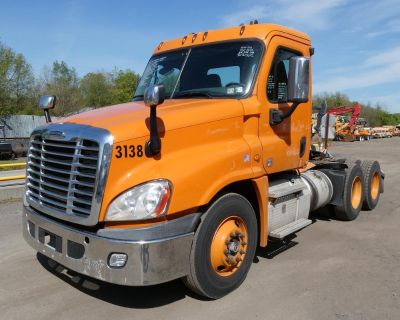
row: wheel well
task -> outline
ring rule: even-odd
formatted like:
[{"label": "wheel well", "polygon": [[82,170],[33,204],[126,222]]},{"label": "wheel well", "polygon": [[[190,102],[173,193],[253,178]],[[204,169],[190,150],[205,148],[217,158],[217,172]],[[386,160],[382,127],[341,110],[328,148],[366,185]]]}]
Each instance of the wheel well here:
[{"label": "wheel well", "polygon": [[[259,204],[257,196],[256,191],[253,184],[250,180],[244,180],[242,181],[235,182],[226,186],[215,195],[207,205],[203,207],[201,211],[204,212],[219,198],[223,195],[229,193],[235,193],[239,194],[244,197],[249,201],[252,206],[257,218],[258,238],[260,234],[260,213]],[[259,239],[256,240],[259,241]]]}]

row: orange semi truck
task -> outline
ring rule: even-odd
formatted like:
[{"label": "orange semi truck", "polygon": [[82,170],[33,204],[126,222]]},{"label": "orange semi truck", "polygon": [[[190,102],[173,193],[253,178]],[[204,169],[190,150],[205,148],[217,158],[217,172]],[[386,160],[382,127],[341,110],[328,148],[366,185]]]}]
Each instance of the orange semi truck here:
[{"label": "orange semi truck", "polygon": [[244,281],[254,258],[257,246],[266,247],[269,241],[283,239],[310,224],[310,212],[320,209],[333,211],[338,220],[354,220],[362,208],[371,210],[376,206],[383,188],[383,174],[377,161],[335,159],[328,154],[310,150],[311,130],[311,57],[314,51],[308,35],[279,25],[253,23],[232,28],[189,34],[184,37],[159,43],[148,63],[131,102],[82,113],[52,123],[48,112],[55,104],[55,96],[42,96],[39,103],[50,123],[34,130],[30,139],[23,217],[23,237],[37,251],[70,269],[87,276],[120,285],[141,286],[157,284],[180,278],[194,292],[213,299],[219,298],[234,290]]}]

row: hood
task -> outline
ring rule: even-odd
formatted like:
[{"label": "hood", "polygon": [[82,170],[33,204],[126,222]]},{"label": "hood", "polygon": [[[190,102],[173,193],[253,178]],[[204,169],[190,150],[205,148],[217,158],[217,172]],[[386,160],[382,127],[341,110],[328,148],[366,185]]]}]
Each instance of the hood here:
[{"label": "hood", "polygon": [[[157,113],[159,128],[159,132],[167,131],[230,118],[243,116],[243,108],[240,100],[230,99],[173,99],[166,101],[157,107]],[[106,129],[112,133],[115,142],[119,142],[149,135],[149,121],[150,109],[141,102],[131,102],[93,110],[58,120],[57,123],[70,123],[83,124]]]}]

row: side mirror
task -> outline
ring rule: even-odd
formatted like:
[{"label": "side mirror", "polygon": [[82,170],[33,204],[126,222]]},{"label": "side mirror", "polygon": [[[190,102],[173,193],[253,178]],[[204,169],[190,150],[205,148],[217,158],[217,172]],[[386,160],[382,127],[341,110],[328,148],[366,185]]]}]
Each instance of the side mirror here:
[{"label": "side mirror", "polygon": [[165,90],[164,85],[153,85],[148,87],[145,91],[144,96],[144,101],[145,105],[149,107],[156,106],[163,103],[165,99]]},{"label": "side mirror", "polygon": [[305,57],[295,56],[297,57],[292,57],[289,61],[288,89],[288,101],[295,103],[303,103],[309,101],[309,87],[310,59]]},{"label": "side mirror", "polygon": [[154,85],[149,87],[145,90],[144,97],[144,102],[146,106],[150,107],[150,140],[146,144],[145,151],[147,156],[153,156],[158,154],[161,150],[161,140],[158,133],[157,118],[156,108],[160,104],[164,102],[165,96],[165,89],[163,85]]},{"label": "side mirror", "polygon": [[55,106],[56,100],[56,96],[40,96],[39,101],[39,108],[46,110],[53,109]]},{"label": "side mirror", "polygon": [[51,122],[51,118],[50,115],[49,110],[54,108],[55,106],[56,100],[56,96],[40,96],[39,101],[39,108],[43,109],[45,114],[46,121],[47,123]]},{"label": "side mirror", "polygon": [[270,109],[270,125],[272,126],[280,124],[285,119],[291,116],[291,115],[297,108],[300,104],[309,101],[309,84],[310,62],[309,58],[297,56],[298,57],[292,57],[289,61],[288,88],[287,86],[287,101],[293,103],[290,109],[284,114],[283,111],[275,109]]}]

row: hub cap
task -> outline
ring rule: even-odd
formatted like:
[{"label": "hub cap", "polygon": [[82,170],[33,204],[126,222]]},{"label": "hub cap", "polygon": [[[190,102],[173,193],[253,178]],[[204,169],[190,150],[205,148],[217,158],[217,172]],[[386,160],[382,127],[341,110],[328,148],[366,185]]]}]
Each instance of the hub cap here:
[{"label": "hub cap", "polygon": [[357,176],[353,181],[352,187],[351,198],[351,203],[353,208],[356,209],[359,207],[362,197],[362,187],[361,178]]},{"label": "hub cap", "polygon": [[380,186],[380,179],[379,172],[375,172],[372,178],[371,185],[371,189],[370,194],[372,199],[374,200],[378,197]]},{"label": "hub cap", "polygon": [[210,255],[211,261],[211,265],[216,273],[221,276],[228,276],[233,274],[240,266],[245,257],[247,248],[247,242],[248,236],[246,227],[243,220],[240,217],[232,216],[222,221],[216,230],[211,245]]}]

